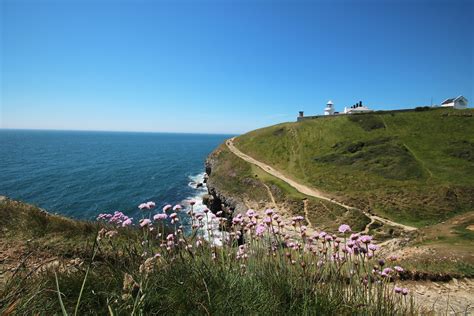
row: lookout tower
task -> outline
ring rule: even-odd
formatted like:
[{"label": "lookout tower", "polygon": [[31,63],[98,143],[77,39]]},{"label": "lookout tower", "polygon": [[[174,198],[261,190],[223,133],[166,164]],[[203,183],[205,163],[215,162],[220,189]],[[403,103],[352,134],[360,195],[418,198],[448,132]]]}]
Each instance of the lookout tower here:
[{"label": "lookout tower", "polygon": [[326,107],[324,111],[324,115],[334,115],[334,105],[332,101],[330,100],[329,100],[326,105]]}]

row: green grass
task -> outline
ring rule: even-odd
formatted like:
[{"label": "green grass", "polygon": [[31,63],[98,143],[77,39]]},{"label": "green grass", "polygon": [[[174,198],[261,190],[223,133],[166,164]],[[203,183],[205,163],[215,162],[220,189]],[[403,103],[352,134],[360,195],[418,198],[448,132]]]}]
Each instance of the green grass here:
[{"label": "green grass", "polygon": [[258,167],[243,160],[232,153],[227,147],[223,145],[218,148],[212,155],[216,162],[216,168],[213,169],[210,178],[214,185],[227,194],[241,199],[245,198],[256,202],[263,201],[270,203],[271,199],[267,190],[270,190],[276,202],[290,211],[292,215],[298,215],[305,216],[303,200],[308,200],[309,219],[311,223],[321,229],[325,229],[329,231],[336,231],[339,226],[343,223],[347,223],[361,231],[370,220],[366,216],[359,212],[347,212],[345,208],[339,206],[329,202],[302,194],[285,182],[269,174]]},{"label": "green grass", "polygon": [[303,183],[336,195],[349,202],[400,222],[420,227],[440,222],[456,214],[471,210],[474,204],[474,164],[473,160],[474,136],[474,110],[437,109],[424,111],[375,113],[367,115],[337,116],[292,123],[285,123],[253,131],[238,137],[235,142],[239,149],[255,158],[273,166],[287,175]]},{"label": "green grass", "polygon": [[[21,248],[24,243],[33,238],[41,240],[37,245],[40,249],[28,258],[36,260],[34,265],[20,256],[14,264],[16,272],[4,282],[0,282],[0,315],[56,315],[61,313],[62,304],[66,313],[73,314],[80,293],[82,293],[77,315],[237,315],[301,315],[328,314],[349,315],[357,314],[372,315],[415,315],[417,311],[408,298],[394,293],[392,284],[378,274],[368,275],[378,261],[374,259],[365,261],[363,256],[354,256],[349,260],[337,261],[330,260],[333,247],[331,242],[315,244],[322,251],[317,254],[303,249],[291,249],[283,246],[269,247],[270,236],[260,237],[249,234],[246,246],[248,258],[237,258],[236,254],[239,248],[236,243],[230,242],[221,247],[213,247],[205,242],[202,247],[184,248],[184,244],[195,244],[194,235],[174,235],[186,240],[181,243],[174,237],[177,243],[168,250],[160,244],[156,230],[152,232],[135,228],[116,228],[110,225],[75,221],[63,217],[46,214],[34,207],[18,202],[7,200],[0,203],[0,215],[2,227],[0,245]],[[54,253],[59,263],[39,270],[36,267],[46,264],[46,248],[40,246],[50,237],[55,237],[50,241],[51,251],[54,245],[64,246],[68,239],[75,238],[76,247],[68,250],[85,263],[81,265],[68,265],[69,256],[61,256],[60,250]],[[115,237],[98,239],[94,246],[98,228],[119,231]],[[158,252],[162,253],[160,257],[153,256]],[[373,283],[372,278],[381,280]],[[362,283],[363,279],[367,281],[367,286]]]}]

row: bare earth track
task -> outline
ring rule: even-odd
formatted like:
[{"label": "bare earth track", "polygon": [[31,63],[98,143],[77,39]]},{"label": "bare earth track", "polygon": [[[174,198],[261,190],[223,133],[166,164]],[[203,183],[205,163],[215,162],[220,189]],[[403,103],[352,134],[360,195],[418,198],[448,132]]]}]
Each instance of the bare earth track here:
[{"label": "bare earth track", "polygon": [[[413,291],[415,303],[422,307],[421,314],[434,315],[471,315],[472,309],[474,305],[474,281],[465,278],[462,282],[455,279],[447,283],[426,281],[405,281],[403,285],[409,286]],[[417,230],[417,228],[399,223],[374,215],[352,206],[339,202],[325,193],[317,189],[306,186],[291,179],[272,167],[245,154],[235,147],[233,137],[225,142],[230,151],[242,159],[252,164],[257,166],[269,174],[285,182],[301,193],[336,204],[350,210],[354,210],[362,212],[372,220],[364,229],[363,233],[368,233],[370,225],[377,221],[389,225],[398,227],[408,232]],[[384,242],[378,245],[390,244],[397,241],[397,237]],[[305,217],[308,218],[308,214],[306,205],[308,201],[304,200]],[[276,204],[271,192],[267,187],[274,205]],[[309,227],[312,227],[311,223],[308,221]]]},{"label": "bare earth track", "polygon": [[373,221],[378,221],[389,225],[398,227],[403,229],[407,231],[412,231],[417,230],[417,228],[410,226],[398,223],[369,213],[365,211],[352,206],[347,205],[341,202],[337,201],[321,191],[317,189],[309,187],[303,184],[297,182],[291,179],[284,175],[279,171],[270,166],[247,155],[243,153],[233,145],[234,138],[232,138],[228,140],[227,139],[226,144],[230,151],[242,159],[261,168],[263,170],[273,176],[285,182],[298,191],[303,194],[321,199],[336,204],[345,208],[348,210],[354,210],[362,212]]}]

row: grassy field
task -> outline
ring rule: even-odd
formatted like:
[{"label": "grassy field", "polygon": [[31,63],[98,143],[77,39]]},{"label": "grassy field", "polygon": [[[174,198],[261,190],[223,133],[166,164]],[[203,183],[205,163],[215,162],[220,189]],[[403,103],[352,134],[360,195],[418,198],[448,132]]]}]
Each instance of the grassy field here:
[{"label": "grassy field", "polygon": [[[407,289],[395,290],[400,274],[391,268],[385,274],[381,273],[382,268],[394,267],[401,263],[391,261],[381,266],[377,251],[352,253],[339,251],[340,243],[332,239],[310,240],[303,234],[295,242],[281,241],[285,246],[270,242],[284,237],[274,233],[275,220],[266,225],[260,218],[258,225],[267,227],[261,235],[254,229],[245,231],[248,244],[239,246],[235,239],[226,239],[222,246],[216,247],[202,239],[196,232],[185,234],[171,225],[165,233],[166,239],[160,235],[159,222],[153,230],[148,226],[121,227],[107,222],[82,222],[48,214],[33,206],[3,198],[0,202],[0,314],[5,315],[257,315],[302,315],[327,314],[350,315],[356,314],[373,315],[416,315],[419,311],[412,301]],[[230,230],[240,231],[255,218],[249,216]],[[371,248],[359,241],[360,249]],[[197,215],[192,218],[203,227]]]},{"label": "grassy field", "polygon": [[253,131],[235,139],[236,146],[245,153],[275,167],[287,175],[303,183],[320,189],[346,202],[399,222],[420,227],[436,224],[455,215],[474,210],[474,110],[435,109],[426,111],[400,112],[378,112],[373,114],[329,117],[292,123],[285,123]]},{"label": "grassy field", "polygon": [[264,204],[271,206],[272,199],[269,194],[269,190],[279,207],[283,207],[289,210],[292,215],[298,215],[305,216],[304,211],[304,201],[307,201],[308,214],[310,222],[322,229],[326,229],[330,231],[336,231],[340,224],[347,223],[358,230],[362,230],[370,221],[363,213],[347,212],[344,208],[329,202],[305,195],[300,193],[283,181],[265,172],[258,167],[247,162],[234,155],[225,145],[221,145],[213,154],[213,158],[216,162],[210,178],[214,185],[224,192],[228,196],[232,196],[237,197],[242,200],[248,200]]}]

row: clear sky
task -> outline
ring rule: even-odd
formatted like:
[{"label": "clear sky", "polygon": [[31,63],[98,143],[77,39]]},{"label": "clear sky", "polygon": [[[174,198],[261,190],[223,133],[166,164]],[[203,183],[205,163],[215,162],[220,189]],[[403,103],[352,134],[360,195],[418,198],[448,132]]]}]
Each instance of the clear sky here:
[{"label": "clear sky", "polygon": [[15,128],[233,133],[239,133],[280,122],[294,120],[299,109],[308,114],[322,114],[326,101],[331,99],[339,110],[360,100],[373,109],[396,109],[430,104],[431,99],[438,104],[446,98],[462,94],[474,103],[473,62],[474,1],[393,1],[385,0],[363,1],[142,1],[117,1],[109,0],[87,1],[1,0],[1,87],[0,128]]}]

